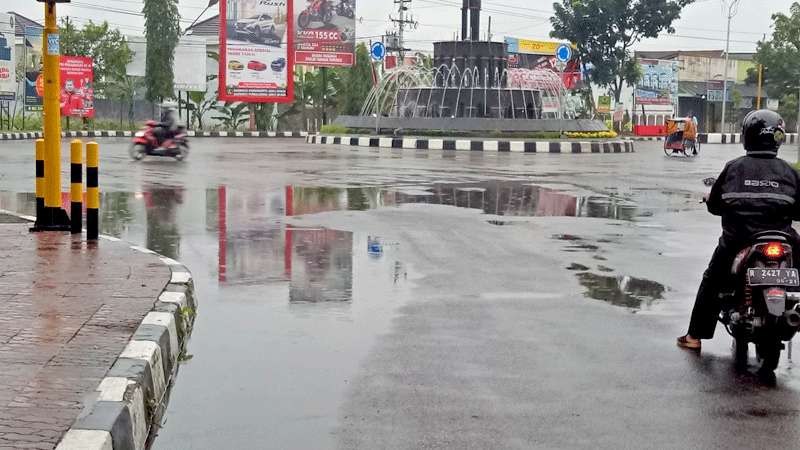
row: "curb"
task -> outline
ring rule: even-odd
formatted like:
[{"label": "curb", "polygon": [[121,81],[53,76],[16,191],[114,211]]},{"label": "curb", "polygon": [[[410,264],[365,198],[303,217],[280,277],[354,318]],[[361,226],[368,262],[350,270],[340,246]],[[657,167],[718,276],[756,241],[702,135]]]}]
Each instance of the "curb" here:
[{"label": "curb", "polygon": [[[187,131],[188,137],[221,137],[276,138],[300,138],[309,136],[309,132],[252,132],[248,131],[238,132],[214,131]],[[132,137],[135,132],[131,131],[70,131],[61,133],[62,137]],[[17,133],[0,133],[0,141],[11,140],[39,139],[44,137],[42,132],[19,132]]]},{"label": "curb", "polygon": [[[698,135],[698,141],[702,144],[737,144],[741,143],[741,135],[737,133],[712,133],[708,134],[702,133]],[[664,137],[660,136],[656,137],[651,137],[635,136],[630,138],[635,141],[663,141]],[[786,139],[785,144],[794,144],[800,142],[800,138],[797,133],[791,133],[786,135]]]},{"label": "curb", "polygon": [[487,140],[478,140],[393,138],[370,136],[357,137],[343,136],[308,135],[305,141],[310,144],[335,145],[393,149],[437,150],[448,150],[490,152],[534,153],[568,153],[572,154],[589,153],[633,153],[635,145],[632,140],[624,140],[600,142],[527,141]]},{"label": "curb", "polygon": [[[61,439],[55,450],[145,450],[153,426],[159,422],[171,385],[174,381],[194,323],[196,304],[192,275],[187,268],[178,262],[141,247],[130,245],[131,250],[156,256],[171,270],[170,281],[159,296],[152,309],[144,318],[126,346],[104,378],[96,389],[96,396]],[[36,218],[0,209],[0,212],[32,221]],[[101,235],[102,241],[121,242],[118,238]]]}]

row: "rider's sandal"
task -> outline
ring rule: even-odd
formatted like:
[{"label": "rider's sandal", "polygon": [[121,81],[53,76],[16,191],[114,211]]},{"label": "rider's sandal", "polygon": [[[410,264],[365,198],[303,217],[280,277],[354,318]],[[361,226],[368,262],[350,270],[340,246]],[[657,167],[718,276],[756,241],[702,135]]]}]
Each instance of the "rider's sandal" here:
[{"label": "rider's sandal", "polygon": [[682,348],[693,350],[701,350],[701,340],[689,340],[686,335],[677,338],[677,345]]}]

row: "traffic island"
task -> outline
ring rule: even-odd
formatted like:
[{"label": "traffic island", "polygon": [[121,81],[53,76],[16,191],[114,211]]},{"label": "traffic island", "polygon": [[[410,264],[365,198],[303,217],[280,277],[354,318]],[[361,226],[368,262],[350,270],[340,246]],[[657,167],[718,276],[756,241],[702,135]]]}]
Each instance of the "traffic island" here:
[{"label": "traffic island", "polygon": [[314,144],[372,148],[418,150],[418,151],[439,150],[493,152],[534,153],[567,153],[571,154],[590,153],[598,154],[603,153],[631,153],[635,151],[633,140],[621,139],[589,141],[561,140],[493,140],[473,138],[452,139],[442,138],[410,138],[367,136],[357,136],[309,135],[306,143]]},{"label": "traffic island", "polygon": [[190,335],[195,313],[195,304],[192,277],[186,268],[175,261],[110,237],[88,242],[83,236],[57,232],[29,234],[30,218],[0,212],[0,256],[6,262],[0,274],[0,436],[0,448],[35,448],[69,450],[118,449],[144,449],[153,425],[158,423]]}]

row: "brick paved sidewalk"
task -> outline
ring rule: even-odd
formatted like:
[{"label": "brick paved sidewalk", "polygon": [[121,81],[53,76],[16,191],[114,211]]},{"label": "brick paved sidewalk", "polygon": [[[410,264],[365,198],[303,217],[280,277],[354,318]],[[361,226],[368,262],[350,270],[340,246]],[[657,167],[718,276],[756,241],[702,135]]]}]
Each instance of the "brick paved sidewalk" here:
[{"label": "brick paved sidewalk", "polygon": [[60,233],[29,234],[30,223],[0,213],[0,449],[15,448],[53,449],[78,416],[96,398],[95,390],[169,281],[171,272],[156,256],[137,252],[122,243],[105,241],[90,245],[78,237]]}]

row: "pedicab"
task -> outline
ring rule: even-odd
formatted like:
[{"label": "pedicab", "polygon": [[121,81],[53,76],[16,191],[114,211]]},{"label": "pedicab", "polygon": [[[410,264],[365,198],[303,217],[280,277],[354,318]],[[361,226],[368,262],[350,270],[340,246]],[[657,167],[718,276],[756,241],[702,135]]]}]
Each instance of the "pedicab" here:
[{"label": "pedicab", "polygon": [[666,135],[664,143],[664,151],[667,156],[672,156],[681,155],[687,157],[697,156],[700,148],[700,144],[698,140],[697,127],[692,118],[673,118],[667,120],[666,127]]}]

